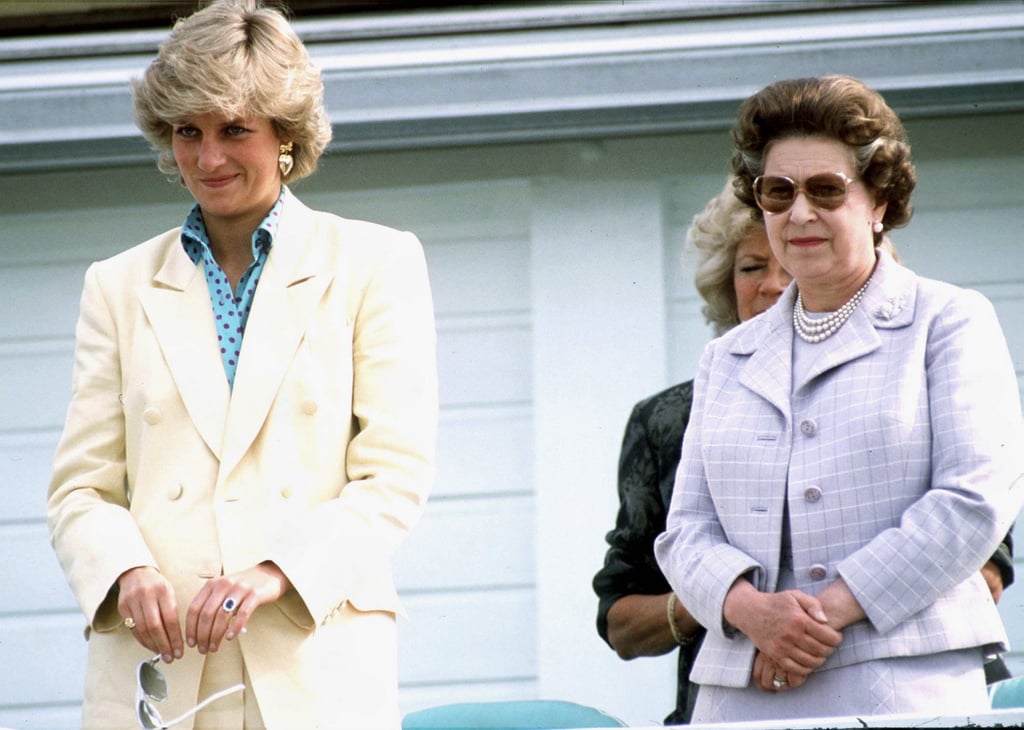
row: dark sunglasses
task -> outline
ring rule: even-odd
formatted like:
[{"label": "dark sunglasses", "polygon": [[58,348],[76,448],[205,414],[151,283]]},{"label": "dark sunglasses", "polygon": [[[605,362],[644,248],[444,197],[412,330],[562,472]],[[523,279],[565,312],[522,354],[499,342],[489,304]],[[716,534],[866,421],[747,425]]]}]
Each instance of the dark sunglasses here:
[{"label": "dark sunglasses", "polygon": [[169,694],[165,677],[155,666],[162,658],[158,655],[149,660],[144,660],[139,663],[137,671],[136,712],[139,726],[145,730],[167,730],[187,719],[208,705],[230,694],[244,689],[245,685],[241,683],[213,694],[182,715],[169,721],[163,721],[159,712],[150,702],[163,702]]},{"label": "dark sunglasses", "polygon": [[762,210],[770,214],[778,214],[789,210],[795,201],[798,193],[803,192],[810,204],[819,209],[830,211],[839,208],[846,200],[849,185],[857,181],[841,173],[821,173],[810,177],[800,184],[786,176],[759,176],[754,180],[753,189],[755,200]]}]

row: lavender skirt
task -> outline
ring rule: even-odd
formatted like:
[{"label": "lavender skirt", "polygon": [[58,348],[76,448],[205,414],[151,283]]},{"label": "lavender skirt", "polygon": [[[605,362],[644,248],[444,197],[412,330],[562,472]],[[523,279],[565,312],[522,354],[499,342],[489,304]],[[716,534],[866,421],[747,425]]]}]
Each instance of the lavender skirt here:
[{"label": "lavender skirt", "polygon": [[978,648],[921,656],[880,659],[813,673],[800,688],[770,694],[754,687],[738,688],[704,685],[699,688],[692,723],[729,722],[908,713],[967,714],[985,712],[990,709],[984,675],[982,651]]}]

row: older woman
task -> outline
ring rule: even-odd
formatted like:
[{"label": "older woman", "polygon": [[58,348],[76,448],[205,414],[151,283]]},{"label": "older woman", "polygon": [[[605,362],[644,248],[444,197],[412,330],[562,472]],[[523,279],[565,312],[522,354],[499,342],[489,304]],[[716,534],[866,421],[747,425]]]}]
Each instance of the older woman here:
[{"label": "older woman", "polygon": [[689,612],[709,630],[690,678],[700,684],[694,721],[728,721],[906,712],[967,713],[986,709],[984,657],[1006,650],[1006,635],[980,570],[1021,508],[1024,450],[1018,383],[993,307],[980,294],[916,276],[878,247],[886,230],[907,223],[915,174],[902,124],[880,95],[850,77],[786,80],[766,87],[742,104],[734,131],[737,196],[763,215],[772,251],[795,280],[772,309],[711,343],[702,357],[666,530],[656,541],[657,560]]},{"label": "older woman", "polygon": [[319,72],[284,16],[251,0],[220,0],[178,23],[133,91],[137,122],[160,156],[159,167],[184,184],[196,201],[183,225],[88,268],[78,324],[72,401],[54,463],[47,513],[54,547],[89,625],[84,728],[164,727],[196,712],[195,728],[398,728],[395,615],[401,611],[391,577],[390,555],[420,515],[432,478],[437,409],[433,314],[423,252],[414,235],[307,209],[285,185],[312,173],[330,137]]},{"label": "older woman", "polygon": [[[683,433],[690,415],[694,382],[688,381],[669,388],[635,405],[626,427],[620,456],[618,486],[620,505],[615,528],[606,535],[609,546],[603,566],[592,582],[599,599],[597,624],[598,632],[623,659],[664,654],[679,648],[676,707],[665,720],[668,725],[688,722],[697,688],[689,682],[690,669],[704,631],[675,598],[656,563],[653,551],[654,540],[664,529]],[[693,219],[687,233],[687,248],[697,251],[698,260],[694,283],[704,300],[703,314],[718,335],[771,307],[792,278],[778,264],[770,250],[762,223],[753,219],[748,208],[737,199],[729,182]]]}]

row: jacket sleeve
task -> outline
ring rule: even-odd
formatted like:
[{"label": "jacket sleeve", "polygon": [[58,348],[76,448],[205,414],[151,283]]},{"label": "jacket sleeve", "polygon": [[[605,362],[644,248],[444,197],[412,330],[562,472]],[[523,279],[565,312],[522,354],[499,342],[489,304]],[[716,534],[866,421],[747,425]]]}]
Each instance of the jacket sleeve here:
[{"label": "jacket sleeve", "polygon": [[1018,514],[1024,494],[1022,420],[1017,380],[1006,343],[992,305],[977,292],[964,291],[949,300],[928,324],[926,371],[932,440],[930,489],[904,512],[898,528],[886,530],[840,563],[838,570],[878,631],[886,632],[930,604],[955,585],[970,577],[992,554]]},{"label": "jacket sleeve", "polygon": [[95,630],[109,630],[120,622],[112,589],[119,575],[132,566],[157,565],[128,509],[125,457],[125,421],[121,398],[121,362],[114,311],[101,284],[100,266],[93,264],[86,273],[77,328],[71,399],[64,429],[55,454],[48,494],[47,515],[51,541],[76,599]]}]

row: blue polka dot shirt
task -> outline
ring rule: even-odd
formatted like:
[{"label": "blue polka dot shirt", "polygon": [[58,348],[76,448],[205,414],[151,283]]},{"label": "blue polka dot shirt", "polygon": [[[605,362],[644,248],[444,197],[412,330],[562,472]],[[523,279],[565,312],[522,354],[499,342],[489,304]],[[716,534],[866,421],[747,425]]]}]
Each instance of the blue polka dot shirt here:
[{"label": "blue polka dot shirt", "polygon": [[191,210],[182,228],[181,239],[185,252],[197,266],[202,266],[208,285],[221,355],[229,387],[233,386],[244,334],[257,286],[278,226],[284,193],[282,188],[282,194],[252,236],[253,261],[240,279],[236,291],[232,292],[226,276],[212,254],[207,233],[201,211],[198,204]]}]

